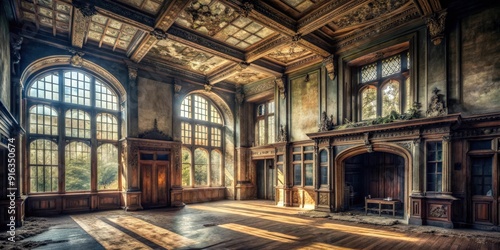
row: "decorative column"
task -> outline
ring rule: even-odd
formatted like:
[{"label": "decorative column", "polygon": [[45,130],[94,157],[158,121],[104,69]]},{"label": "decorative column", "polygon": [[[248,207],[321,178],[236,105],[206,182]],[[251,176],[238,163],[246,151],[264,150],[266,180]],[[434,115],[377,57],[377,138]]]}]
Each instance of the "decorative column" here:
[{"label": "decorative column", "polygon": [[138,102],[139,104],[138,96],[137,79],[138,73],[137,68],[129,66],[128,69],[128,80],[127,103],[127,137],[138,137]]},{"label": "decorative column", "polygon": [[418,138],[413,140],[413,146],[412,179],[412,190],[410,196],[410,217],[409,222],[410,224],[423,225],[425,217],[425,198],[423,194],[423,185],[424,181],[423,177],[424,159],[422,138]]},{"label": "decorative column", "polygon": [[442,142],[443,147],[442,150],[442,158],[443,156],[442,163],[442,193],[446,195],[451,195],[451,158],[451,150],[452,152],[451,143],[451,136],[447,135],[442,137],[443,141]]},{"label": "decorative column", "polygon": [[248,145],[248,136],[249,132],[248,115],[253,113],[248,111],[251,109],[251,105],[244,102],[245,96],[242,86],[237,86],[235,97],[236,113],[236,176],[237,180],[235,193],[236,199],[241,200],[254,198],[254,189],[255,187],[252,183],[249,177],[249,165],[250,151]]},{"label": "decorative column", "polygon": [[182,165],[181,154],[181,142],[173,146],[171,153],[171,177],[171,191],[170,189],[171,195],[171,206],[176,207],[181,207],[186,205],[183,202],[182,174],[181,165]]}]

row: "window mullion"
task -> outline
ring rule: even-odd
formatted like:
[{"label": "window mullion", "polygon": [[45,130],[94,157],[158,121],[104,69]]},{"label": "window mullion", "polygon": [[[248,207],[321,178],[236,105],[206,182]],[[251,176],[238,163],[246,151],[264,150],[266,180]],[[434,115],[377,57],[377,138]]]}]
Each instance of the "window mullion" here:
[{"label": "window mullion", "polygon": [[95,82],[96,80],[94,76],[91,79],[90,101],[91,105],[90,112],[91,134],[90,144],[91,150],[90,148],[91,164],[91,182],[90,184],[91,192],[96,192],[98,188],[97,179],[97,147],[98,145],[96,136],[97,132],[96,116],[95,103]]},{"label": "window mullion", "polygon": [[[65,193],[65,143],[66,145],[65,138],[65,116],[66,110],[62,105],[57,107],[57,110],[59,114],[58,119],[58,158],[59,162],[58,171],[59,177],[58,182],[59,188],[58,186],[59,193]],[[60,77],[59,77],[60,103],[64,102],[63,101],[64,95],[64,79],[63,70],[59,70]]]}]

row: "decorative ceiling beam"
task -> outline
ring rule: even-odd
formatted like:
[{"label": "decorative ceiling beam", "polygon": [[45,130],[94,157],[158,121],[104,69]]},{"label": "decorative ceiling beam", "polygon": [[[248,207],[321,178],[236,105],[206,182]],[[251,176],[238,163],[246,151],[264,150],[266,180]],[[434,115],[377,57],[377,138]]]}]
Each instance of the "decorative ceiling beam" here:
[{"label": "decorative ceiling beam", "polygon": [[[136,62],[140,62],[153,46],[158,42],[158,38],[163,39],[167,37],[163,35],[172,25],[177,17],[182,11],[191,1],[176,0],[164,3],[167,5],[162,8],[163,12],[159,14],[158,18],[154,22],[154,31],[151,32],[150,35],[146,35],[141,42],[132,55],[131,59]],[[163,34],[159,37],[155,34]]]},{"label": "decorative ceiling beam", "polygon": [[230,5],[233,9],[234,8],[242,15],[260,23],[280,33],[285,35],[292,36],[296,34],[296,21],[292,18],[275,9],[263,1],[256,1],[234,0],[228,0],[223,3]]},{"label": "decorative ceiling beam", "polygon": [[229,47],[211,39],[186,29],[184,29],[174,24],[168,31],[168,38],[175,41],[183,43],[195,48],[199,49],[203,51],[235,62],[244,61],[246,56],[240,51]]},{"label": "decorative ceiling beam", "polygon": [[243,62],[241,62],[237,64],[233,64],[228,67],[222,69],[207,77],[207,80],[208,84],[213,85],[224,80],[237,74],[248,67],[249,65],[250,64]]},{"label": "decorative ceiling beam", "polygon": [[286,69],[285,73],[288,73],[296,71],[307,67],[312,65],[313,64],[321,62],[324,60],[322,56],[318,55],[311,55],[311,56],[304,58],[298,61],[292,63],[286,67]]},{"label": "decorative ceiling beam", "polygon": [[152,30],[155,24],[155,19],[150,16],[131,9],[119,4],[114,1],[104,0],[79,0],[86,3],[86,4],[95,6],[99,13],[113,18],[123,22],[128,23],[137,27],[144,30],[148,31]]},{"label": "decorative ceiling beam", "polygon": [[[326,57],[328,56],[332,53],[329,51],[333,50],[330,48],[326,49],[323,47],[331,47],[328,45],[320,39],[315,36],[313,36],[310,34],[306,37],[302,37],[298,40],[298,44],[305,48],[309,49],[310,51],[321,56]],[[323,44],[323,46],[319,46],[316,44]]]},{"label": "decorative ceiling beam", "polygon": [[342,0],[338,1],[326,1],[326,3],[316,9],[299,20],[297,24],[297,33],[304,35],[308,34],[324,26],[348,11],[353,9],[367,2],[367,0]]},{"label": "decorative ceiling beam", "polygon": [[246,53],[245,56],[247,62],[251,62],[256,60],[264,56],[269,53],[269,52],[287,44],[291,43],[293,41],[291,37],[283,35],[277,35],[272,38],[263,43],[262,43],[257,47],[254,49]]}]

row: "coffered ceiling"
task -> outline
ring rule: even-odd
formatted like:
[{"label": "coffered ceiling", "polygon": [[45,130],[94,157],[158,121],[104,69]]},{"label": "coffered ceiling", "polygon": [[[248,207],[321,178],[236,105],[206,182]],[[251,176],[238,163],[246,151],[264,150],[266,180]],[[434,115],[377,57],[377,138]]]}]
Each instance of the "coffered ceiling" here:
[{"label": "coffered ceiling", "polygon": [[391,29],[395,29],[412,21],[421,21],[423,17],[442,10],[439,0],[266,0],[247,1],[243,0],[81,0],[9,0],[14,7],[19,28],[25,23],[34,23],[39,32],[59,38],[49,42],[67,40],[73,49],[84,51],[104,51],[118,57],[127,58],[138,65],[156,64],[154,68],[162,72],[161,66],[175,70],[166,71],[174,77],[192,77],[207,84],[223,82],[240,85],[279,77],[284,73],[303,68],[326,59],[331,60],[330,56],[363,43]]}]

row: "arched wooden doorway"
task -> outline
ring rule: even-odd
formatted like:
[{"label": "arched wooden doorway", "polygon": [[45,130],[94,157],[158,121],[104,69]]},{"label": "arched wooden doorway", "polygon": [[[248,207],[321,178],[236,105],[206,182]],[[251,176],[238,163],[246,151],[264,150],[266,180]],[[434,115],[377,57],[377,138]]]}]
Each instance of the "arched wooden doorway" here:
[{"label": "arched wooden doorway", "polygon": [[[333,206],[336,211],[342,211],[350,205],[346,203],[351,202],[349,195],[350,188],[346,188],[348,183],[351,182],[353,177],[345,170],[352,171],[351,166],[345,166],[351,164],[356,164],[363,165],[363,185],[356,184],[359,190],[355,190],[357,197],[353,197],[353,202],[359,203],[360,199],[364,199],[364,195],[381,196],[383,197],[388,196],[398,197],[403,202],[403,218],[408,219],[409,209],[409,192],[411,185],[412,175],[411,153],[404,148],[395,144],[383,143],[368,146],[362,145],[347,149],[339,153],[335,159],[335,164],[333,167],[333,179],[334,187],[332,200],[334,201]],[[346,173],[348,178],[346,181]],[[353,184],[349,183],[352,187]]]}]

